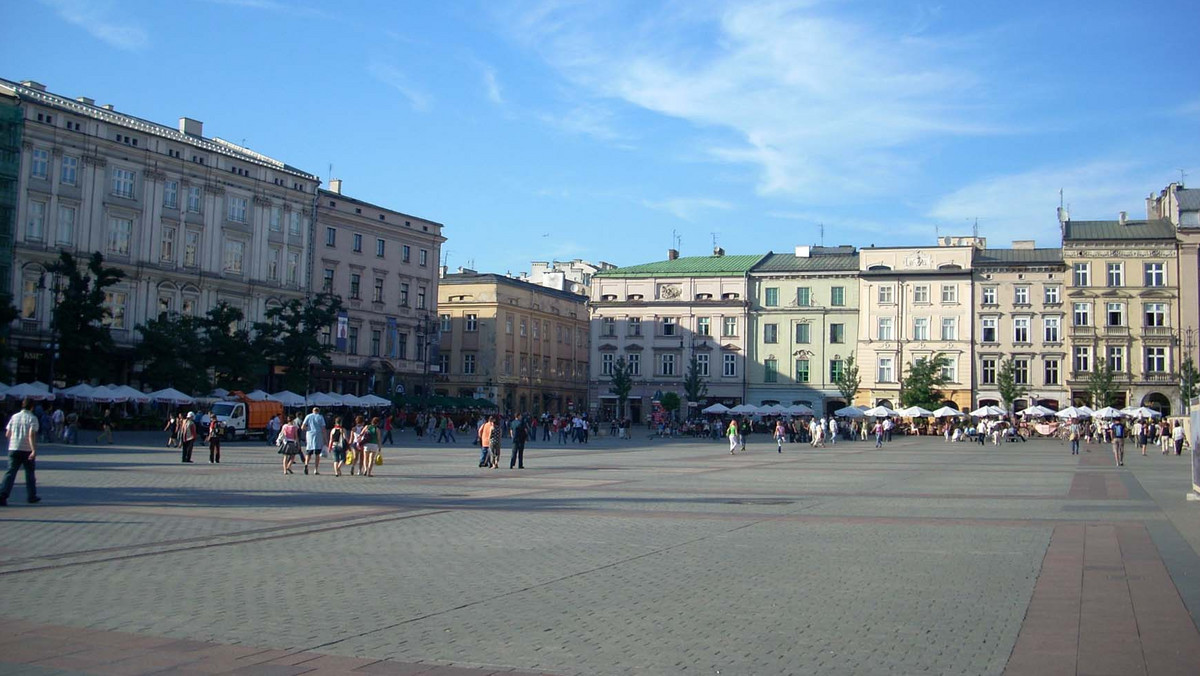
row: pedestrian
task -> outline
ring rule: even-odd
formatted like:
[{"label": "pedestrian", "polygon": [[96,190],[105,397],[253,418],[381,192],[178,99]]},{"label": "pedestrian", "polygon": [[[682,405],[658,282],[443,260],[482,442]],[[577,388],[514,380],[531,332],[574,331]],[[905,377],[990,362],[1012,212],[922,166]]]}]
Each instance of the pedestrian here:
[{"label": "pedestrian", "polygon": [[493,415],[491,428],[488,437],[489,467],[495,469],[499,467],[499,462],[501,451],[501,439],[503,435],[503,426],[497,418]]},{"label": "pedestrian", "polygon": [[65,422],[65,414],[61,406],[56,406],[53,412],[52,419],[53,430],[52,441],[56,442],[60,442],[65,438],[64,434]]},{"label": "pedestrian", "polygon": [[828,437],[831,445],[836,445],[838,429],[837,419],[831,416],[828,421]]},{"label": "pedestrian", "polygon": [[393,436],[393,415],[389,413],[390,414],[385,415],[383,421],[383,435],[381,444],[390,444],[394,443]]},{"label": "pedestrian", "polygon": [[1123,466],[1124,452],[1126,429],[1122,420],[1118,419],[1112,424],[1111,430],[1112,438],[1112,445],[1114,456],[1117,466]]},{"label": "pedestrian", "polygon": [[786,428],[782,419],[777,420],[775,427],[774,436],[777,443],[777,452],[781,454],[782,452],[782,445],[787,433]]},{"label": "pedestrian", "polygon": [[1079,455],[1079,448],[1081,432],[1080,427],[1077,421],[1073,421],[1069,428],[1069,442],[1072,455]]},{"label": "pedestrian", "polygon": [[1139,419],[1134,422],[1132,430],[1133,436],[1142,456],[1146,456],[1147,438],[1146,426],[1143,424],[1142,420]]},{"label": "pedestrian", "polygon": [[[1180,456],[1182,454],[1185,438],[1184,430],[1180,421],[1176,420],[1172,432],[1172,439],[1176,456]],[[1192,450],[1193,456],[1196,451],[1194,447]]]},{"label": "pedestrian", "polygon": [[210,452],[210,464],[214,463],[219,464],[221,452],[221,433],[222,425],[218,419],[215,411],[209,411],[209,417],[207,435],[207,440]]},{"label": "pedestrian", "polygon": [[319,410],[319,407],[313,407],[310,414],[305,417],[301,426],[302,431],[306,432],[305,444],[303,453],[304,467],[304,474],[309,474],[309,462],[312,461],[314,474],[319,474],[319,464],[321,451],[325,445],[325,421]]},{"label": "pedestrian", "polygon": [[454,424],[448,413],[447,413],[442,416],[440,424],[441,426],[441,430],[438,441],[441,444],[442,439],[446,439],[446,443],[452,444],[457,442],[454,435]]},{"label": "pedestrian", "polygon": [[481,453],[478,466],[482,468],[488,465],[490,450],[490,442],[492,431],[496,424],[496,417],[493,415],[484,420],[478,429],[478,442],[481,447]]},{"label": "pedestrian", "polygon": [[729,440],[730,450],[730,454],[735,454],[738,449],[745,450],[743,441],[738,424],[737,418],[731,420],[727,429],[726,434]]},{"label": "pedestrian", "polygon": [[298,415],[294,419],[288,420],[281,428],[276,440],[279,454],[283,455],[283,474],[293,474],[291,468],[297,454],[301,454],[300,431],[300,419]]},{"label": "pedestrian", "polygon": [[167,421],[163,431],[167,432],[167,441],[166,443],[168,447],[173,447],[177,445],[177,433],[178,419],[176,415],[173,413],[168,416]]},{"label": "pedestrian", "polygon": [[883,422],[877,420],[874,426],[874,433],[876,441],[876,445],[875,448],[882,448],[883,444],[884,434],[885,434]]},{"label": "pedestrian", "polygon": [[342,475],[341,470],[346,461],[347,450],[349,449],[350,443],[348,435],[343,426],[343,418],[339,416],[334,418],[334,424],[330,432],[328,446],[329,451],[332,456],[334,469],[336,478]]},{"label": "pedestrian", "polygon": [[[361,436],[364,476],[373,477],[373,470],[378,456],[381,451],[382,435],[379,418],[374,416],[363,429]],[[446,424],[451,424],[447,417]]]},{"label": "pedestrian", "polygon": [[522,416],[517,416],[512,423],[512,434],[513,446],[510,461],[510,470],[515,466],[520,469],[524,469],[523,460],[523,453],[529,434],[528,426]]},{"label": "pedestrian", "polygon": [[109,445],[114,444],[113,429],[113,423],[110,408],[106,408],[103,413],[101,424],[101,431],[97,438],[96,443],[99,444],[101,439],[107,438]]},{"label": "pedestrian", "polygon": [[65,441],[70,444],[74,445],[78,445],[78,424],[79,416],[77,412],[73,411],[67,415],[67,420],[65,434],[66,436]]},{"label": "pedestrian", "polygon": [[350,447],[353,453],[353,462],[350,463],[350,475],[365,475],[364,450],[364,440],[366,424],[363,416],[359,415],[355,417],[354,426],[349,430],[350,442]]},{"label": "pedestrian", "polygon": [[267,433],[265,437],[267,444],[274,444],[282,427],[281,414],[276,414],[267,422]]},{"label": "pedestrian", "polygon": [[39,423],[32,411],[33,405],[31,400],[27,398],[22,401],[21,410],[11,417],[6,426],[6,435],[8,439],[9,457],[9,464],[0,489],[0,506],[6,506],[8,498],[12,491],[17,472],[23,468],[25,475],[27,501],[32,504],[40,502],[41,498],[37,494],[35,463]]},{"label": "pedestrian", "polygon": [[188,412],[183,421],[180,432],[181,450],[181,463],[192,463],[192,453],[197,434],[194,412]]}]

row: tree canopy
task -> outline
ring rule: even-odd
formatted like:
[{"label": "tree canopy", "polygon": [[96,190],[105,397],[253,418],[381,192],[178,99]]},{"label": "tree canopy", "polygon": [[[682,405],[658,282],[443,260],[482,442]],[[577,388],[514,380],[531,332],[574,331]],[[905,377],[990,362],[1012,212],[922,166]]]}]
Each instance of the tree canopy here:
[{"label": "tree canopy", "polygon": [[609,392],[617,396],[618,400],[618,417],[624,417],[625,407],[629,395],[632,389],[632,378],[627,365],[623,357],[619,357],[616,361],[611,372]]},{"label": "tree canopy", "polygon": [[861,379],[858,366],[853,355],[847,357],[841,370],[834,379],[834,384],[838,389],[840,393],[845,400],[848,407],[854,405],[854,400],[861,385]]},{"label": "tree canopy", "polygon": [[58,296],[52,316],[52,327],[56,334],[59,348],[59,355],[56,365],[58,375],[67,382],[85,381],[106,376],[111,362],[109,358],[114,350],[114,342],[105,320],[113,316],[106,305],[107,289],[125,277],[120,269],[105,266],[103,256],[98,252],[93,252],[83,270],[74,255],[62,250],[58,260],[46,268],[57,277]]},{"label": "tree canopy", "polygon": [[319,363],[327,366],[332,363],[330,356],[333,347],[322,342],[320,338],[322,329],[333,324],[342,308],[341,298],[329,293],[321,293],[303,300],[292,299],[280,306],[269,309],[266,313],[267,321],[254,324],[257,338],[266,361],[285,367],[284,383],[287,389],[303,392],[307,391],[311,363]]},{"label": "tree canopy", "polygon": [[908,364],[906,373],[901,383],[901,403],[903,407],[918,406],[931,410],[941,406],[944,396],[939,388],[950,381],[944,370],[950,361],[945,355],[938,353],[929,358],[919,358]]},{"label": "tree canopy", "polygon": [[1006,411],[1012,411],[1012,405],[1014,401],[1028,393],[1028,386],[1016,383],[1015,368],[1012,359],[1003,359],[999,365],[996,377],[996,385]]},{"label": "tree canopy", "polygon": [[697,402],[707,394],[707,384],[699,371],[699,366],[697,356],[693,354],[689,362],[683,385],[685,396],[689,402]]}]

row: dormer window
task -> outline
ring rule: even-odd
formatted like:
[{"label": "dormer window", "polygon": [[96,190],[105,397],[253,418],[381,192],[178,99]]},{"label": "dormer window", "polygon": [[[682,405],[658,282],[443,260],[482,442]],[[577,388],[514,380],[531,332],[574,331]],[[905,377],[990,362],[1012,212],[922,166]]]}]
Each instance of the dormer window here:
[{"label": "dormer window", "polygon": [[712,293],[699,293],[695,295],[695,300],[699,301],[708,300],[712,300]]},{"label": "dormer window", "polygon": [[722,294],[722,300],[736,300],[740,298],[740,294],[735,292],[728,293]]},{"label": "dormer window", "polygon": [[627,297],[627,301],[640,301],[644,299],[644,296],[641,294],[629,294]]},{"label": "dormer window", "polygon": [[616,301],[618,297],[614,294],[606,294],[601,296],[601,301]]}]

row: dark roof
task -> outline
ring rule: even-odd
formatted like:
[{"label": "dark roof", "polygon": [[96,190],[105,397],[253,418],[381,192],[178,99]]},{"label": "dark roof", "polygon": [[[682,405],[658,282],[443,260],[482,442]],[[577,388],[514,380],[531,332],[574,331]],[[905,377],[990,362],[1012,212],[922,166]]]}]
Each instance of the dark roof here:
[{"label": "dark roof", "polygon": [[487,273],[467,272],[446,274],[439,279],[439,287],[462,284],[483,283],[492,282],[506,285],[579,303],[585,303],[589,300],[588,296],[543,286],[522,280],[495,273]]},{"label": "dark roof", "polygon": [[1123,224],[1116,220],[1096,221],[1072,221],[1064,223],[1063,241],[1110,240],[1176,240],[1176,228],[1167,220],[1128,220]]},{"label": "dark roof", "polygon": [[686,257],[600,271],[594,274],[592,278],[605,277],[705,277],[740,276],[745,274],[765,256],[758,254],[752,255],[730,255]]},{"label": "dark roof", "polygon": [[977,251],[974,257],[973,264],[977,266],[996,265],[1050,265],[1063,263],[1062,248],[1036,248],[1034,249],[986,249]]},{"label": "dark roof", "polygon": [[857,272],[859,263],[858,253],[821,253],[804,257],[798,257],[793,254],[784,254],[770,253],[751,269],[751,273],[770,272],[807,272],[852,271]]},{"label": "dark roof", "polygon": [[1178,189],[1177,194],[1180,211],[1195,211],[1200,210],[1200,189]]}]

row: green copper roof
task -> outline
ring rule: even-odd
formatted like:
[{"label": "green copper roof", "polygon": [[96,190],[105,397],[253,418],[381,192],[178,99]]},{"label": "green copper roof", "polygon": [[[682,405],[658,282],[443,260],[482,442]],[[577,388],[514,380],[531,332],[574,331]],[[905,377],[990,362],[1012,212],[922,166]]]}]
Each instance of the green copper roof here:
[{"label": "green copper roof", "polygon": [[1159,220],[1128,220],[1123,224],[1118,221],[1068,221],[1064,226],[1063,241],[1112,240],[1174,240],[1176,236],[1175,228],[1169,221]]},{"label": "green copper roof", "polygon": [[765,256],[760,254],[752,255],[733,255],[686,257],[606,270],[595,273],[592,277],[678,277],[693,276],[697,277],[740,276],[745,274]]}]

